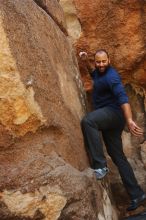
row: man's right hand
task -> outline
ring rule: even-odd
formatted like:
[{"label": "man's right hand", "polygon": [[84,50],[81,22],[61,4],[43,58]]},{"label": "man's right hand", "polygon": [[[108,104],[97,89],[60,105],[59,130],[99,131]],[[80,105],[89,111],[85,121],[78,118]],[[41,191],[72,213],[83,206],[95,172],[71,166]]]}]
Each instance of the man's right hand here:
[{"label": "man's right hand", "polygon": [[82,62],[83,60],[83,64],[87,70],[90,75],[90,77],[92,73],[94,69],[93,69],[91,64],[89,60],[89,58],[87,52],[83,51],[82,50],[79,54],[79,56],[81,59]]},{"label": "man's right hand", "polygon": [[79,54],[80,58],[84,61],[88,60],[88,56],[87,52],[81,51]]}]

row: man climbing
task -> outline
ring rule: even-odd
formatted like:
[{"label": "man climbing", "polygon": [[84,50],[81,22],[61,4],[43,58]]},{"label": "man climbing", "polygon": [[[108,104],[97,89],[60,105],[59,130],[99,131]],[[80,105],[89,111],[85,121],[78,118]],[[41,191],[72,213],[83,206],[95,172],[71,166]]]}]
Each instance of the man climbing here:
[{"label": "man climbing", "polygon": [[91,71],[91,68],[89,64],[88,56],[86,52],[80,52],[79,56],[85,61],[88,69],[93,80],[93,105],[95,110],[89,113],[82,119],[81,124],[85,145],[90,156],[92,160],[92,165],[98,180],[103,178],[108,172],[107,164],[105,156],[103,150],[103,146],[102,141],[100,136],[100,132],[101,132],[107,151],[113,161],[117,167],[124,185],[130,197],[131,201],[130,206],[126,209],[129,211],[133,210],[140,206],[146,199],[146,195],[138,184],[131,166],[128,161],[123,151],[123,148],[121,135],[124,128],[126,122],[130,132],[137,137],[143,135],[143,130],[133,121],[132,116],[131,108],[123,85],[122,84],[120,77],[116,70],[110,65],[110,60],[108,52],[103,49],[101,49],[96,52],[95,57],[95,70]]}]

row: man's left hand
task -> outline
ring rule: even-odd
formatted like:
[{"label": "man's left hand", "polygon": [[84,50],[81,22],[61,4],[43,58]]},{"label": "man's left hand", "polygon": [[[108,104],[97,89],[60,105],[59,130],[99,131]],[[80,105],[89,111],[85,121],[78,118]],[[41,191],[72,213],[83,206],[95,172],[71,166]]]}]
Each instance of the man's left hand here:
[{"label": "man's left hand", "polygon": [[128,126],[129,129],[132,134],[137,137],[142,136],[144,132],[143,129],[138,126],[137,125],[133,120],[131,120],[127,122]]}]

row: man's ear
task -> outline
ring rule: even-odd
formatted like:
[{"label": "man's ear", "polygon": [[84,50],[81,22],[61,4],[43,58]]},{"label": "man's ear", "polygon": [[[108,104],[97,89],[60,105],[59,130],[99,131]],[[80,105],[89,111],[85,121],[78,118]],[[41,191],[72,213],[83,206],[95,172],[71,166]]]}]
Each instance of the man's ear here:
[{"label": "man's ear", "polygon": [[110,58],[108,59],[109,61],[109,65],[110,63]]}]

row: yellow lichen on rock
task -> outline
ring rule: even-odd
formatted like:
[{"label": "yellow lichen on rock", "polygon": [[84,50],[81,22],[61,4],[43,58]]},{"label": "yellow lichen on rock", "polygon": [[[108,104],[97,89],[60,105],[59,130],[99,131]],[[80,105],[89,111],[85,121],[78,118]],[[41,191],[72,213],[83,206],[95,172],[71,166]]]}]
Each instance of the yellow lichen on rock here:
[{"label": "yellow lichen on rock", "polygon": [[30,131],[34,131],[45,121],[41,112],[41,110],[38,104],[34,98],[34,91],[32,86],[27,87],[22,83],[16,63],[11,53],[11,49],[9,43],[9,39],[8,39],[4,29],[2,19],[2,15],[0,18],[0,36],[1,34],[0,43],[0,123],[5,126],[6,130],[9,130],[13,136],[18,136],[23,135]]},{"label": "yellow lichen on rock", "polygon": [[60,215],[61,211],[65,205],[66,203],[66,198],[60,194],[58,193],[54,193],[47,191],[44,193],[40,188],[40,191],[36,191],[32,193],[29,193],[23,194],[19,191],[13,192],[15,191],[4,191],[1,195],[1,201],[3,201],[7,206],[10,212],[16,215],[20,216],[24,216],[33,218],[33,215],[34,217],[36,211],[38,210],[45,216],[44,220],[57,220]]}]

